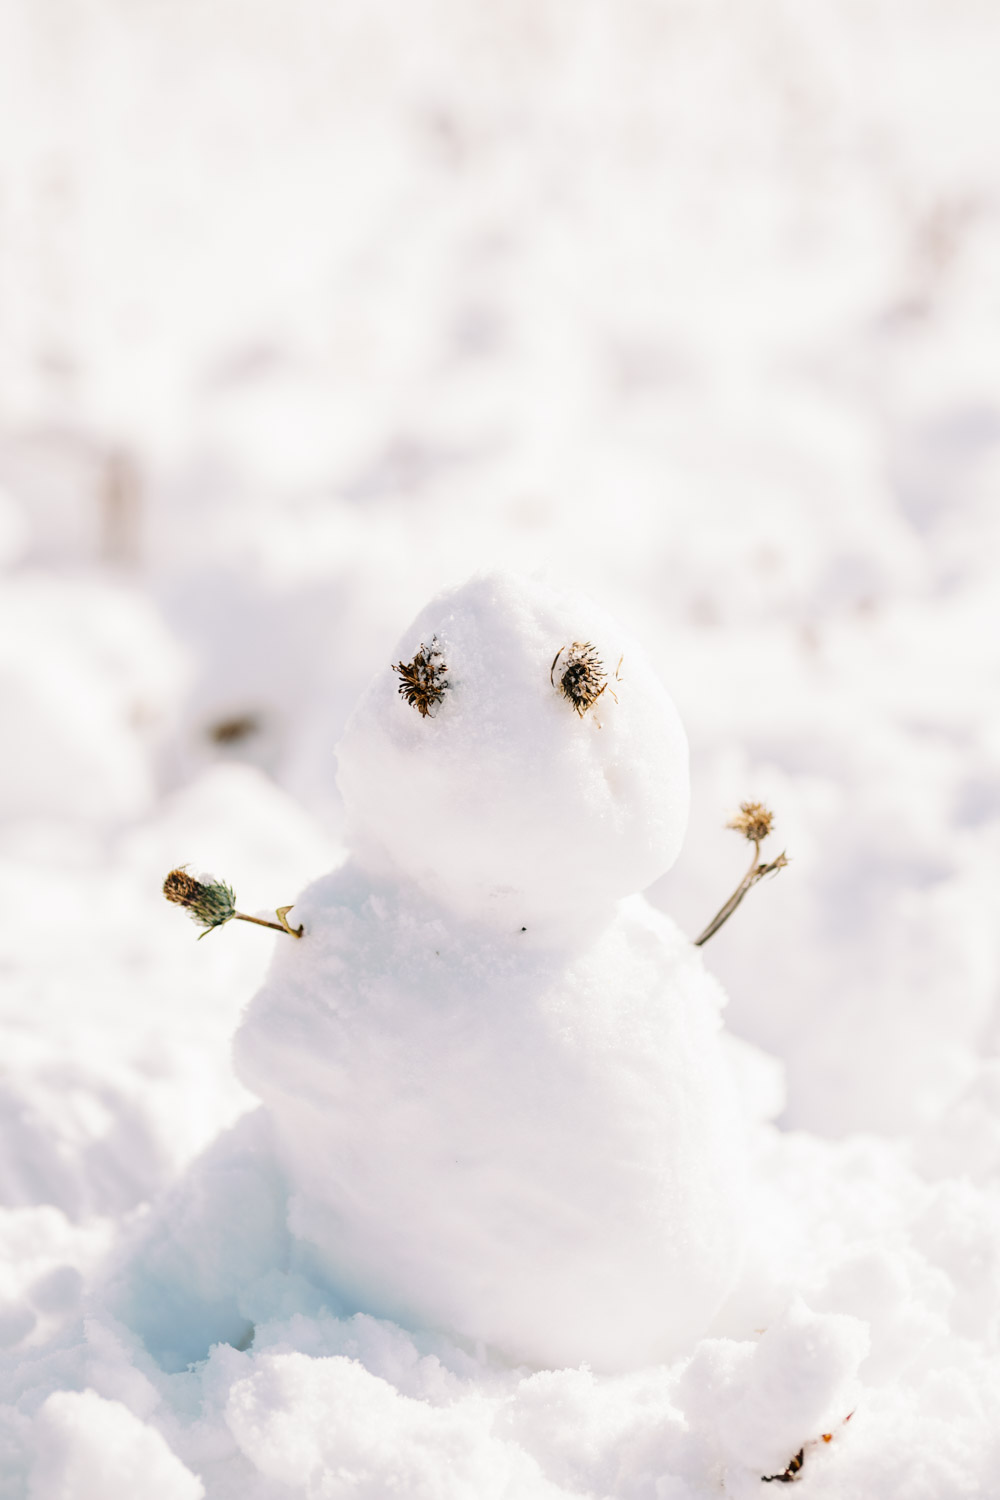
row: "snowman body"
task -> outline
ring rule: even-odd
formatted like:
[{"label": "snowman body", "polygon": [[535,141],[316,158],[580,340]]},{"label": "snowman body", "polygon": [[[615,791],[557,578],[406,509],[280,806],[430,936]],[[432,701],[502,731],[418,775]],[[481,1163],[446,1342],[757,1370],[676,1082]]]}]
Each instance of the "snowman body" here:
[{"label": "snowman body", "polygon": [[[425,716],[397,693],[398,678],[376,679],[353,716],[340,751],[340,780],[353,822],[351,862],[309,889],[295,907],[307,938],[283,946],[236,1039],[236,1070],[268,1108],[289,1190],[289,1227],[347,1302],[366,1311],[484,1341],[517,1361],[623,1370],[668,1358],[702,1335],[738,1274],[743,1181],[741,1127],[719,1041],[721,992],[686,939],[637,893],[673,861],[682,836],[687,800],[686,747],[676,711],[638,647],[587,602],[523,580],[490,575],[433,602],[403,640],[401,663],[435,638],[447,686]],[[552,666],[586,643],[599,652],[604,674],[585,709],[568,699]]]}]

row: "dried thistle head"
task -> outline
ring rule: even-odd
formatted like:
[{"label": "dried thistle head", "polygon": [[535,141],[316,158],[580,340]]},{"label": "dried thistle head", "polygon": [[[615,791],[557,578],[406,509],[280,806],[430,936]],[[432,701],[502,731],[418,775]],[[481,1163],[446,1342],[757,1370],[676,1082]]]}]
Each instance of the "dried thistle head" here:
[{"label": "dried thistle head", "polygon": [[773,824],[773,813],[761,802],[745,802],[740,805],[740,811],[728,822],[726,826],[742,834],[747,840],[758,844],[770,834]]},{"label": "dried thistle head", "polygon": [[556,654],[550,670],[550,681],[571,703],[580,717],[592,706],[605,690],[605,674],[600,658],[590,642],[573,642],[570,646],[561,648]]},{"label": "dried thistle head", "polygon": [[224,924],[236,915],[234,892],[224,883],[208,877],[200,880],[191,875],[183,868],[176,868],[167,875],[163,887],[163,893],[167,900],[180,905],[187,909],[193,920],[207,931]]},{"label": "dried thistle head", "polygon": [[410,663],[396,663],[392,669],[400,675],[399,693],[411,706],[415,706],[423,717],[428,717],[432,706],[442,701],[445,692],[450,686],[445,677],[447,667],[434,636],[429,647],[422,644]]}]

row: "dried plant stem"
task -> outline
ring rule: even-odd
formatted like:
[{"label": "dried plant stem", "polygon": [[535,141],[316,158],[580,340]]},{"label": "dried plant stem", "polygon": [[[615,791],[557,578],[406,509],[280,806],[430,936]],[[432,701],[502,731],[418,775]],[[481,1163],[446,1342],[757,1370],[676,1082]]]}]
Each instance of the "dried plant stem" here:
[{"label": "dried plant stem", "polygon": [[237,912],[234,915],[234,919],[248,922],[270,928],[277,931],[286,931],[287,929],[278,923]]},{"label": "dried plant stem", "polygon": [[234,919],[248,922],[282,932],[286,932],[295,937],[301,937],[304,929],[302,923],[297,929],[293,928],[288,924],[286,916],[289,906],[278,910],[281,922],[274,922],[238,912],[234,912]]},{"label": "dried plant stem", "polygon": [[760,840],[754,840],[754,856],[750,867],[740,884],[712,919],[700,935],[694,941],[694,946],[701,946],[719,930],[738,907],[747,893],[758,881],[784,867],[788,862],[784,852],[768,863],[760,863]]}]

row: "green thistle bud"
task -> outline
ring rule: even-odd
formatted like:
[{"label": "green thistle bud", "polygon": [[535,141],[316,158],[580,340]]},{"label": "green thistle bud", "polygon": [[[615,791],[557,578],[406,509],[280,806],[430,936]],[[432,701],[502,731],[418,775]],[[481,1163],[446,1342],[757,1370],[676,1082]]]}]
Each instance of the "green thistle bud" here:
[{"label": "green thistle bud", "polygon": [[167,900],[185,907],[194,921],[205,929],[201,937],[211,930],[224,924],[236,916],[234,891],[224,883],[207,877],[203,880],[198,880],[181,867],[171,871],[164,881],[163,892]]},{"label": "green thistle bud", "polygon": [[286,919],[292,905],[276,908],[278,923],[236,911],[234,892],[228,885],[209,876],[198,879],[189,874],[183,866],[169,872],[163,884],[163,892],[166,899],[187,909],[193,920],[205,929],[199,936],[234,919],[282,932],[300,939],[304,930],[302,923],[294,929]]}]

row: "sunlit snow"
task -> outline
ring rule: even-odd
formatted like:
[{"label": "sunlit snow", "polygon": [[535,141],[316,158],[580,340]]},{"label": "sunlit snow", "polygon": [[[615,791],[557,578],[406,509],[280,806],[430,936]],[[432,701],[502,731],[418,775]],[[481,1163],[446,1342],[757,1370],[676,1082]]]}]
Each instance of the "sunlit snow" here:
[{"label": "sunlit snow", "polygon": [[[756,1496],[801,1453],[803,1492],[845,1500],[938,1500],[1000,1491],[1000,604],[1000,311],[995,10],[981,0],[846,3],[512,0],[7,1],[0,8],[0,964],[0,1496],[5,1500],[679,1500]],[[166,871],[185,863],[231,882],[241,911],[305,922],[302,941],[232,922],[204,938],[160,894]],[[748,797],[768,804],[789,860],[700,951],[689,944],[745,873],[750,849],[725,823]],[[608,687],[583,714],[558,694],[549,669],[557,650],[598,638]],[[425,719],[401,698],[393,669],[438,636],[453,694]]]}]

